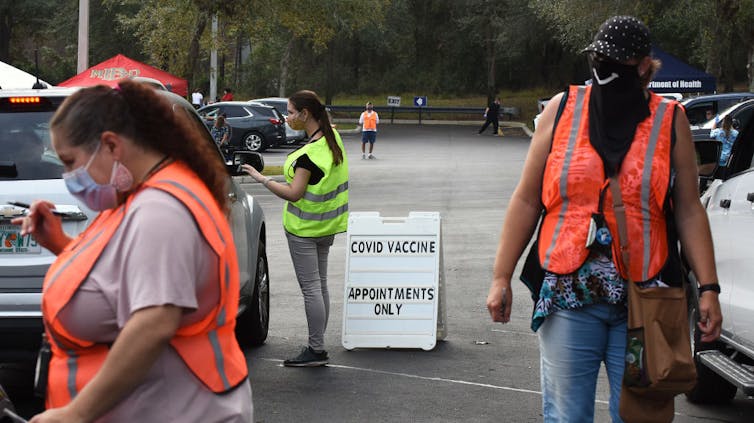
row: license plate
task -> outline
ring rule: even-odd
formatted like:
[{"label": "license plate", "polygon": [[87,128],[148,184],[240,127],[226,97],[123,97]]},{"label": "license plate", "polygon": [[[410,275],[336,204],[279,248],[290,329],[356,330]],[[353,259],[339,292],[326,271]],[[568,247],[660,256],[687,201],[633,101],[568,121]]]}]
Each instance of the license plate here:
[{"label": "license plate", "polygon": [[37,254],[41,253],[41,246],[33,238],[30,233],[22,237],[20,231],[20,225],[0,225],[0,254]]}]

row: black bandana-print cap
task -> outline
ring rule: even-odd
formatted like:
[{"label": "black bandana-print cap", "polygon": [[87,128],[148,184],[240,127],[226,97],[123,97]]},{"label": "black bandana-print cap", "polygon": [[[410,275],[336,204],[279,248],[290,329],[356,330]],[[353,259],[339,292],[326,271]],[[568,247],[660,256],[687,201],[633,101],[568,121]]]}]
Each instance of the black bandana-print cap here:
[{"label": "black bandana-print cap", "polygon": [[581,52],[596,52],[618,62],[624,62],[634,58],[640,58],[650,55],[651,47],[649,29],[639,20],[631,16],[614,16],[601,25],[592,43]]}]

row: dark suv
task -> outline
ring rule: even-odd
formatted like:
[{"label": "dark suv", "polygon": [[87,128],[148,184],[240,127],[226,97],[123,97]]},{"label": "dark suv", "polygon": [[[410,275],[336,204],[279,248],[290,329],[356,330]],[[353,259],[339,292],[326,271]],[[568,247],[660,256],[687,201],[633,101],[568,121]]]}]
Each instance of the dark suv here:
[{"label": "dark suv", "polygon": [[244,150],[259,152],[284,144],[286,140],[285,119],[275,108],[260,104],[236,101],[214,103],[201,108],[197,111],[208,127],[212,126],[216,117],[225,113],[227,123],[231,129],[231,134],[229,146],[231,150]]}]

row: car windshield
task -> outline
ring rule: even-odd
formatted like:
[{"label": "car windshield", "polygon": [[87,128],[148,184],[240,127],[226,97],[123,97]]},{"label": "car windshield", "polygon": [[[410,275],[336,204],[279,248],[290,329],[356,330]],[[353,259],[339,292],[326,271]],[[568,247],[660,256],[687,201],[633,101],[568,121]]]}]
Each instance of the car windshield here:
[{"label": "car windshield", "polygon": [[63,171],[63,165],[51,147],[49,133],[49,121],[52,117],[53,111],[36,111],[34,112],[8,113],[0,113],[0,180],[27,180],[60,179]]}]

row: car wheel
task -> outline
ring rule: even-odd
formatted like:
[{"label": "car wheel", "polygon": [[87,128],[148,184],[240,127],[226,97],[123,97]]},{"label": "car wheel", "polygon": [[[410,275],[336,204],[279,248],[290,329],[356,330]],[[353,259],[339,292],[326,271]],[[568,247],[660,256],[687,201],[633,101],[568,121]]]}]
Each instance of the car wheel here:
[{"label": "car wheel", "polygon": [[255,278],[252,295],[250,296],[244,312],[238,317],[236,327],[236,338],[241,346],[257,346],[263,344],[267,338],[269,325],[269,278],[267,257],[264,243],[260,241],[258,249]]},{"label": "car wheel", "polygon": [[260,152],[264,151],[267,147],[264,137],[260,133],[256,132],[249,132],[243,139],[243,144],[245,148],[250,151],[256,152]]},{"label": "car wheel", "polygon": [[688,400],[693,403],[702,404],[719,404],[728,402],[736,395],[737,387],[731,384],[722,377],[701,363],[695,354],[700,351],[713,350],[721,350],[725,346],[720,342],[714,342],[708,343],[700,341],[701,333],[697,325],[699,319],[698,308],[698,290],[696,284],[696,280],[692,277],[690,282],[688,295],[689,299],[689,320],[690,332],[692,343],[692,353],[694,354],[697,373],[697,384],[693,389],[685,394]]}]

